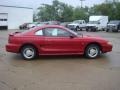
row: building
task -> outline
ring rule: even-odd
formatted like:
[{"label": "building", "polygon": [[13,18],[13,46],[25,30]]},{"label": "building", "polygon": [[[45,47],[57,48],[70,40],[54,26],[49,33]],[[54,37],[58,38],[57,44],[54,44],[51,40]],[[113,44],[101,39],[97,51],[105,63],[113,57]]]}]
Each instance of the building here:
[{"label": "building", "polygon": [[33,21],[33,9],[32,8],[24,7],[12,6],[0,5],[0,29],[19,29],[19,26],[24,23],[34,22]]}]

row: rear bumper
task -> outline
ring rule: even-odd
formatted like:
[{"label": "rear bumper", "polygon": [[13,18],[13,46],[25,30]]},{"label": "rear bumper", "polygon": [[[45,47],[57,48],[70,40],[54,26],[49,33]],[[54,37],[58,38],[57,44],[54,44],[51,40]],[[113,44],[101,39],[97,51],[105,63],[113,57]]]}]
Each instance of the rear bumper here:
[{"label": "rear bumper", "polygon": [[19,53],[20,46],[15,44],[7,44],[6,47],[6,51],[9,52],[15,53]]},{"label": "rear bumper", "polygon": [[104,47],[103,45],[102,52],[104,53],[111,52],[113,47],[112,45],[105,45]]}]

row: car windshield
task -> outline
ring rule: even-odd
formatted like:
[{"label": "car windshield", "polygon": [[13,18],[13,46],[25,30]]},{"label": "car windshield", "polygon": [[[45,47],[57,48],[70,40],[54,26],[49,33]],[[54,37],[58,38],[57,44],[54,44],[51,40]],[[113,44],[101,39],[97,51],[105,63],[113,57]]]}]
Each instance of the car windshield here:
[{"label": "car windshield", "polygon": [[72,22],[76,24],[77,24],[81,22],[82,21],[77,20]]},{"label": "car windshield", "polygon": [[79,34],[74,31],[67,28],[64,29],[66,29],[72,33],[77,36]]},{"label": "car windshield", "polygon": [[110,21],[109,24],[118,24],[120,21]]},{"label": "car windshield", "polygon": [[88,24],[98,24],[100,22],[96,21],[89,21]]}]

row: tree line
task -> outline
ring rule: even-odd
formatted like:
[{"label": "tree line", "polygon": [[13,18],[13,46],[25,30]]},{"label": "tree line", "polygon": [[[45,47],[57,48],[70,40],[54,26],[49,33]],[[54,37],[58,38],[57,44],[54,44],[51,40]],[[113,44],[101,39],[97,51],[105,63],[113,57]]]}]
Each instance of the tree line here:
[{"label": "tree line", "polygon": [[74,20],[78,20],[83,19],[87,21],[88,21],[89,16],[94,15],[104,15],[109,16],[109,19],[112,20],[120,20],[120,2],[114,2],[104,3],[97,5],[92,6],[94,7],[87,7],[87,6],[80,8],[82,7],[74,7],[70,5],[64,3],[57,0],[53,0],[52,5],[47,4],[43,4],[36,10],[38,11],[37,14],[35,14],[34,18],[35,20],[44,21],[57,20],[63,22],[70,22]]}]

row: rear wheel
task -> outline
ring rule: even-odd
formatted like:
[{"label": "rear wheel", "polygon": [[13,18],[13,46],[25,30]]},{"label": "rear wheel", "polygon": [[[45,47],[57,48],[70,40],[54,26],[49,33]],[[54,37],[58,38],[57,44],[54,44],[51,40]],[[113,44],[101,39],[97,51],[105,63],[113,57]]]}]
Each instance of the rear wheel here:
[{"label": "rear wheel", "polygon": [[37,55],[37,50],[32,46],[24,46],[21,50],[21,54],[24,59],[26,60],[30,60],[35,59],[35,58]]},{"label": "rear wheel", "polygon": [[86,28],[87,33],[89,30],[89,28]]},{"label": "rear wheel", "polygon": [[99,46],[95,44],[92,44],[88,46],[85,51],[85,56],[88,58],[92,59],[97,58],[100,54],[100,47]]},{"label": "rear wheel", "polygon": [[109,29],[107,29],[106,32],[109,32]]},{"label": "rear wheel", "polygon": [[80,28],[80,31],[82,31],[82,28]]},{"label": "rear wheel", "polygon": [[23,27],[19,27],[20,31],[22,28]]},{"label": "rear wheel", "polygon": [[78,25],[75,30],[78,31],[79,29]]},{"label": "rear wheel", "polygon": [[95,28],[93,28],[92,31],[95,32],[98,30]]}]

